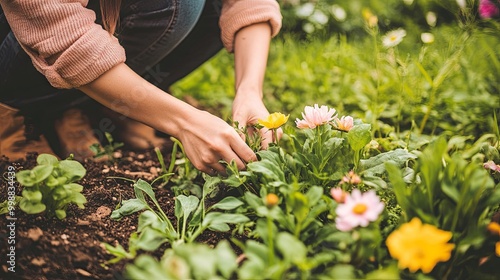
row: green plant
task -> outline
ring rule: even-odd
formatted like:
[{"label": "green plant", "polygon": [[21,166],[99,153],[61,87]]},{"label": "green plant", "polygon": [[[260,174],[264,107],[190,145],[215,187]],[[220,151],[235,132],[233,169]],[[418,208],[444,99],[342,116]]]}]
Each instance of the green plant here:
[{"label": "green plant", "polygon": [[55,216],[60,219],[64,219],[67,215],[66,210],[68,205],[72,203],[76,204],[80,208],[84,208],[84,203],[86,203],[86,199],[81,193],[83,189],[82,185],[75,183],[85,176],[86,172],[85,168],[77,161],[71,159],[59,160],[54,156],[47,154],[42,154],[37,157],[37,166],[30,170],[23,170],[16,173],[16,177],[19,183],[24,187],[22,193],[22,198],[19,203],[19,207],[25,212],[29,214],[37,214],[45,211],[49,217]]},{"label": "green plant", "polygon": [[490,215],[495,208],[499,206],[500,196],[500,185],[495,187],[494,181],[488,174],[481,164],[465,161],[460,153],[448,154],[447,149],[448,145],[443,136],[430,143],[419,156],[414,169],[410,176],[404,176],[400,170],[389,162],[386,166],[397,200],[403,211],[402,219],[408,221],[415,217],[421,219],[423,223],[434,225],[439,228],[453,233],[452,243],[456,244],[456,249],[450,261],[439,265],[433,272],[434,276],[441,279],[470,277],[475,274],[478,278],[481,270],[480,259],[487,257],[490,253],[492,246],[489,242],[486,227],[490,220]]},{"label": "green plant", "polygon": [[123,143],[115,143],[111,133],[107,132],[105,132],[105,136],[108,143],[102,147],[99,143],[94,143],[94,144],[90,146],[90,150],[95,153],[94,154],[94,158],[98,159],[102,157],[107,156],[107,157],[109,161],[113,161],[115,159],[114,154],[116,150],[124,145]]},{"label": "green plant", "polygon": [[[188,196],[182,195],[178,195],[175,201],[174,222],[163,210],[160,206],[155,196],[154,191],[150,184],[143,180],[138,180],[134,185],[135,198],[123,201],[121,207],[113,211],[111,215],[112,219],[118,220],[125,216],[141,211],[143,212],[139,216],[138,234],[131,236],[129,243],[129,252],[124,251],[121,246],[115,247],[105,244],[109,252],[115,255],[114,263],[122,258],[133,258],[138,249],[149,251],[154,251],[162,244],[166,242],[170,244],[183,243],[193,243],[199,235],[208,229],[223,232],[231,230],[228,224],[244,223],[249,219],[242,214],[234,213],[226,213],[213,210],[231,210],[240,206],[242,202],[235,198],[230,196],[207,208],[205,205],[205,199],[220,180],[215,177],[206,180],[203,189],[201,200],[197,197],[193,195]],[[150,201],[155,206],[150,205]]]}]

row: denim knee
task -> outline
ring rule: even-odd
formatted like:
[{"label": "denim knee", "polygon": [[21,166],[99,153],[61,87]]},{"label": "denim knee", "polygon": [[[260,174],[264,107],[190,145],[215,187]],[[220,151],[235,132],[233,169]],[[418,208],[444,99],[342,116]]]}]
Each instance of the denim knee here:
[{"label": "denim knee", "polygon": [[121,12],[120,24],[118,37],[126,52],[127,56],[127,64],[137,73],[142,75],[170,53],[189,33],[195,25],[199,18],[205,4],[205,0],[192,0],[188,1],[178,0],[141,0],[137,1],[128,1],[124,2]]}]

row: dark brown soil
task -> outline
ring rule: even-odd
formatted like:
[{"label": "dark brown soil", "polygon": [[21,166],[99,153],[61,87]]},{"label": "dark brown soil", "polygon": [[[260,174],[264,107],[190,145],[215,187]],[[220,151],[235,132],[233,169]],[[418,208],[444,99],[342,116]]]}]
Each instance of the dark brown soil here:
[{"label": "dark brown soil", "polygon": [[[127,261],[105,266],[105,262],[112,258],[101,246],[102,241],[114,245],[120,243],[126,248],[129,236],[137,227],[137,214],[126,217],[120,221],[114,221],[109,218],[111,211],[124,199],[133,198],[133,182],[109,177],[113,176],[129,178],[135,180],[140,178],[150,182],[159,175],[160,165],[154,152],[137,153],[128,151],[118,151],[116,155],[119,159],[113,164],[88,160],[84,164],[88,174],[78,183],[84,186],[83,194],[88,199],[84,210],[72,205],[68,209],[67,219],[48,218],[43,215],[28,215],[16,208],[15,235],[15,273],[9,272],[6,258],[8,249],[7,238],[10,233],[6,225],[7,216],[1,215],[0,241],[1,258],[0,279],[123,279],[122,274]],[[4,157],[0,159],[0,172],[5,175],[9,166],[14,166],[16,171],[31,169],[36,165],[36,154],[29,154],[26,160],[11,162]],[[174,194],[169,188],[156,189],[156,195],[164,211],[173,216]],[[200,237],[203,242],[216,244],[225,235],[207,233]],[[1,178],[0,202],[7,200],[7,178]],[[18,196],[21,192],[21,187],[17,186]]]}]

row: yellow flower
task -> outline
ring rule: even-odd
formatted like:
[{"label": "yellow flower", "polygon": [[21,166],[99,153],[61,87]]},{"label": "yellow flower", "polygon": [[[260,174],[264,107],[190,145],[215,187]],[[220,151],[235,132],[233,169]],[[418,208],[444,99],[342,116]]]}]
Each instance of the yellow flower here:
[{"label": "yellow flower", "polygon": [[451,256],[451,252],[456,245],[447,242],[452,238],[452,233],[447,231],[443,231],[432,225],[426,224],[422,224],[421,220],[417,218],[413,218],[409,223],[404,224],[398,229],[391,233],[386,240],[386,244],[392,257],[398,260],[398,265],[401,270],[407,268],[412,272],[416,272],[419,268],[425,273],[431,272],[437,263],[441,261],[447,261]]},{"label": "yellow flower", "polygon": [[497,256],[500,257],[500,241],[498,242],[496,242],[495,249],[496,249],[495,251]]},{"label": "yellow flower", "polygon": [[489,231],[493,234],[498,235],[500,236],[500,224],[499,224],[495,222],[492,222],[488,224],[487,229]]},{"label": "yellow flower", "polygon": [[276,129],[280,127],[288,121],[289,115],[285,115],[281,113],[278,112],[270,114],[266,119],[259,119],[258,122],[261,125],[269,129]]}]

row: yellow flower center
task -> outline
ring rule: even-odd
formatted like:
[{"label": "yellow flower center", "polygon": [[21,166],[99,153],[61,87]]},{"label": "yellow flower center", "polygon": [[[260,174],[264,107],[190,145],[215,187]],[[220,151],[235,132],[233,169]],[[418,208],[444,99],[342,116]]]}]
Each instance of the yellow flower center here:
[{"label": "yellow flower center", "polygon": [[359,215],[364,213],[369,208],[364,204],[360,204],[362,203],[358,204],[354,207],[353,208],[353,213],[358,214],[359,214]]},{"label": "yellow flower center", "polygon": [[398,37],[394,35],[390,37],[390,41],[394,42],[395,41],[399,38]]}]

